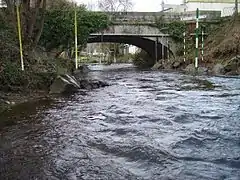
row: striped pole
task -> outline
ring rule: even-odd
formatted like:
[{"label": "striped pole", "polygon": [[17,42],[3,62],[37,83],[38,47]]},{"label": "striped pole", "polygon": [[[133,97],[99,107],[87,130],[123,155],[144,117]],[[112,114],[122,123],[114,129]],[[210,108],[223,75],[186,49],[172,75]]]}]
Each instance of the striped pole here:
[{"label": "striped pole", "polygon": [[17,15],[17,20],[18,30],[19,44],[20,53],[21,67],[22,71],[24,71],[24,66],[23,53],[22,40],[21,27],[20,12],[19,3],[16,7]]},{"label": "striped pole", "polygon": [[202,61],[203,63],[204,57],[204,29],[202,27],[202,44],[201,51]]},{"label": "striped pole", "polygon": [[184,32],[183,35],[183,43],[184,45],[183,44],[184,54],[184,63],[186,60],[186,32]]},{"label": "striped pole", "polygon": [[78,69],[78,46],[77,31],[78,31],[77,28],[77,8],[75,4],[75,8],[74,15],[75,16],[74,19],[75,33],[75,68]]},{"label": "striped pole", "polygon": [[199,48],[198,50],[199,44],[199,33],[198,35],[199,31],[198,33],[199,27],[199,10],[197,7],[196,14],[196,33],[195,31],[196,37],[196,45],[195,49],[196,47],[195,62],[195,68],[198,68],[198,54]]}]

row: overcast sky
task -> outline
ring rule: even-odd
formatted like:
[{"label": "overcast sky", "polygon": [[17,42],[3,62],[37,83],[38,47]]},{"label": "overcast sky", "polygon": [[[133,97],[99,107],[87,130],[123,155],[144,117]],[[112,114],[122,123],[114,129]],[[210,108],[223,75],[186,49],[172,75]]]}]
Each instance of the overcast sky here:
[{"label": "overcast sky", "polygon": [[[135,11],[150,11],[148,12],[155,11],[160,11],[161,9],[161,4],[162,0],[132,0],[134,4],[133,9]],[[98,0],[74,0],[80,3],[88,4],[92,4],[93,5],[92,8],[93,10],[97,10],[97,4]],[[179,4],[183,2],[183,0],[165,0],[164,2],[168,4]]]}]

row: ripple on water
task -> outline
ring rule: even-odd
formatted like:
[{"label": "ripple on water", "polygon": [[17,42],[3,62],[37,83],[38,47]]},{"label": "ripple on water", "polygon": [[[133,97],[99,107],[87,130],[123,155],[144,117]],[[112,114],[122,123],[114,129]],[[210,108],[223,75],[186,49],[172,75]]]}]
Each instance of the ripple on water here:
[{"label": "ripple on water", "polygon": [[0,132],[0,179],[63,179],[70,180],[74,179],[129,180],[141,179],[148,180],[163,180],[167,179],[178,180],[224,180],[240,180],[240,142],[239,107],[240,98],[239,79],[197,77],[201,79],[208,79],[219,87],[206,90],[197,88],[187,91],[181,90],[181,86],[189,84],[195,84],[192,77],[175,73],[169,73],[141,71],[120,71],[116,72],[107,70],[107,72],[99,72],[95,75],[108,80],[111,86],[91,91],[84,94],[77,93],[73,96],[61,98],[58,103],[44,108],[36,108],[31,104],[21,109],[19,114],[6,115],[6,119],[17,118],[19,123]]}]

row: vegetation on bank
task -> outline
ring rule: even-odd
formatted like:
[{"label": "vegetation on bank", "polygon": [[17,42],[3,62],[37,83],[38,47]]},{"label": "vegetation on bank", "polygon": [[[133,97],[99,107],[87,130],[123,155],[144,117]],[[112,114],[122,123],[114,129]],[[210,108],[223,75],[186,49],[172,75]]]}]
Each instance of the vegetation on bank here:
[{"label": "vegetation on bank", "polygon": [[[42,4],[36,4],[35,8],[32,8],[28,2],[31,1],[24,1],[21,5],[21,15],[24,59],[25,71],[21,71],[19,52],[19,46],[17,32],[15,7],[12,1],[6,0],[7,8],[0,9],[0,92],[22,92],[28,92],[39,90],[47,90],[58,73],[69,72],[73,71],[74,65],[73,60],[65,60],[57,57],[61,52],[66,51],[70,52],[74,46],[74,11],[75,5],[65,0],[58,1],[54,0],[55,3],[45,4],[48,2],[44,0]],[[78,34],[79,50],[87,43],[87,38],[90,33],[99,31],[106,28],[109,23],[107,15],[100,13],[87,11],[85,7],[79,6],[77,10]]]},{"label": "vegetation on bank", "polygon": [[133,59],[132,61],[135,66],[141,69],[150,68],[155,64],[155,61],[146,51],[142,50],[139,52],[135,53],[134,57],[133,55]]},{"label": "vegetation on bank", "polygon": [[[234,74],[240,74],[239,70],[240,66],[239,58],[240,52],[240,16],[233,17],[225,17],[220,19],[219,23],[214,23],[200,22],[200,28],[203,28],[205,33],[207,33],[204,44],[204,62],[201,61],[201,40],[199,43],[199,51],[200,65],[210,69],[215,65],[219,63],[224,67],[223,73]],[[156,19],[156,23],[155,27],[159,28],[163,33],[168,33],[172,38],[175,44],[177,45],[175,57],[171,57],[167,62],[162,62],[162,65],[156,65],[160,68],[166,68],[175,69],[180,67],[181,69],[194,62],[195,56],[195,35],[190,35],[195,33],[194,28],[192,31],[186,28],[186,24],[181,21],[176,21],[168,23],[165,23],[163,19],[160,17]],[[183,62],[183,34],[185,31],[187,33],[186,40],[186,62]],[[141,59],[144,65],[148,61],[153,62],[154,60],[148,58]]]}]

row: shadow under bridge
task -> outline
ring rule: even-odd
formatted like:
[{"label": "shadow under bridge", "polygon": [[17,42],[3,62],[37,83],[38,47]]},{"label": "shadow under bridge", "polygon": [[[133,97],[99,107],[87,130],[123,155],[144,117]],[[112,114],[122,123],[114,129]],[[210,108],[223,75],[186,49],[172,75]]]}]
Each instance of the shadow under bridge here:
[{"label": "shadow under bridge", "polygon": [[155,35],[157,34],[151,35],[146,35],[126,34],[90,34],[89,38],[88,39],[88,43],[99,43],[103,42],[114,43],[122,43],[126,44],[133,45],[140,48],[144,50],[149,54],[151,58],[155,59],[157,61],[160,59],[167,59],[169,51],[168,52],[168,47],[164,45],[159,42],[160,41],[162,37],[166,37],[169,35]]}]

